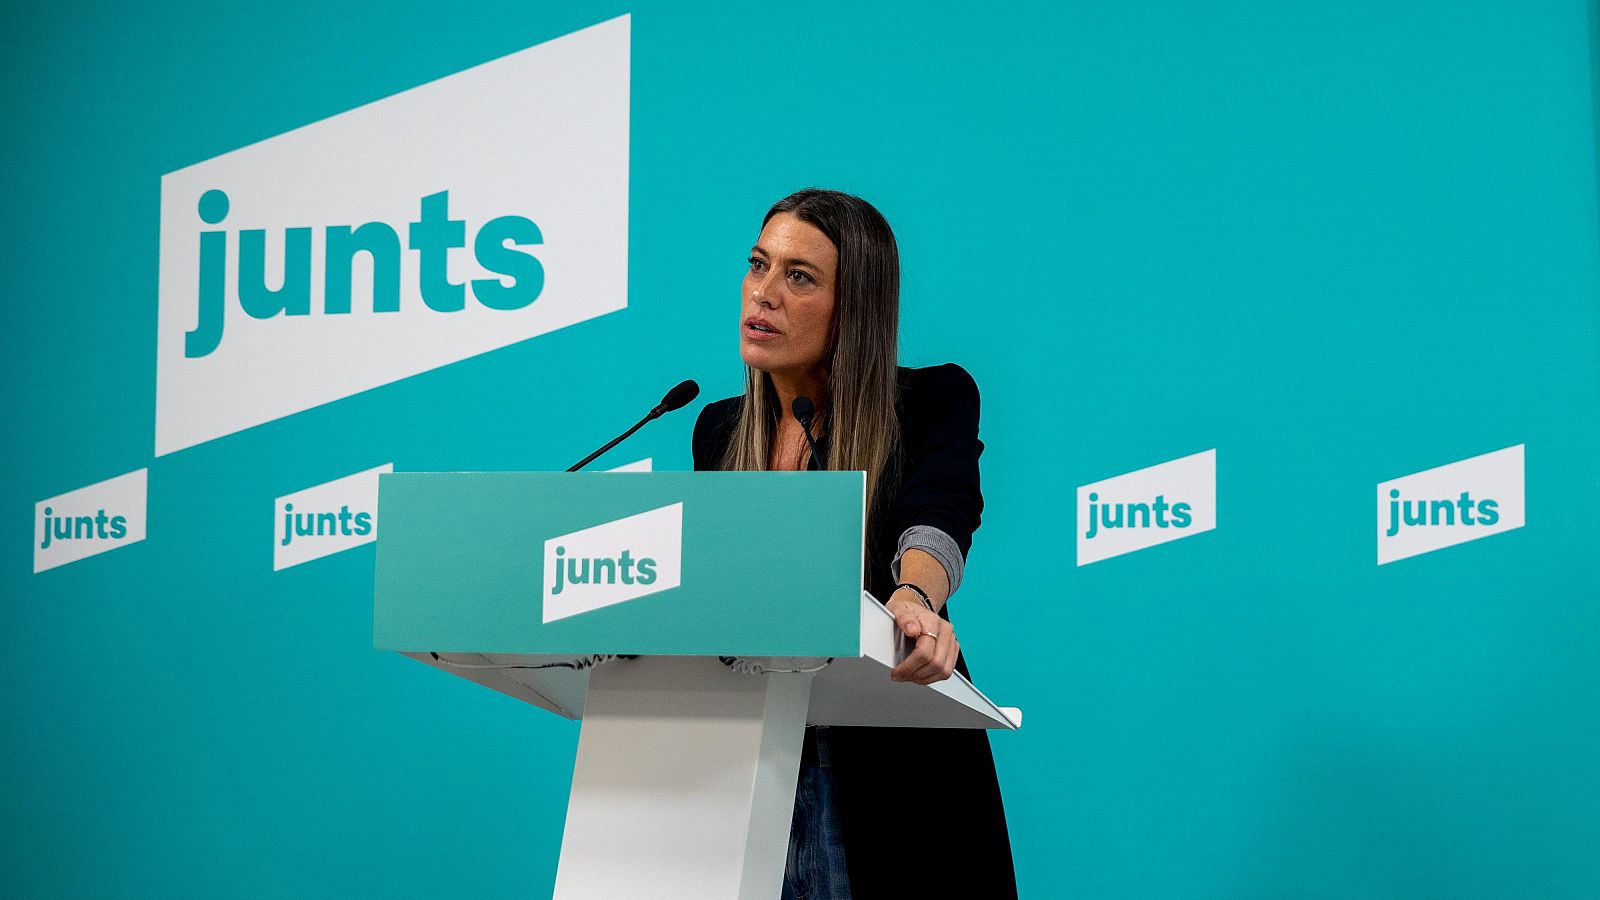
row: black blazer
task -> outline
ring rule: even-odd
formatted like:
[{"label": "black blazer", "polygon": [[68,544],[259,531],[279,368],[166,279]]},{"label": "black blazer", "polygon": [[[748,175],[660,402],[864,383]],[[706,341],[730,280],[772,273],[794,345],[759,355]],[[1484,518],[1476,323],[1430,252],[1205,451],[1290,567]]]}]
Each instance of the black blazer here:
[{"label": "black blazer", "polygon": [[[910,895],[928,897],[1015,897],[1016,891],[1008,833],[987,733],[982,730],[830,727],[829,750],[854,900]],[[900,534],[913,525],[933,525],[952,537],[966,556],[983,509],[977,462],[984,446],[978,437],[979,393],[971,375],[955,364],[920,369],[900,368],[897,405],[902,441],[897,469],[886,479],[868,539],[865,582],[875,598],[886,599],[895,585],[890,569]],[[694,469],[717,470],[744,398],[734,397],[707,404],[693,429]],[[957,659],[957,670],[971,678],[963,652]],[[940,616],[949,621],[948,604]]]}]

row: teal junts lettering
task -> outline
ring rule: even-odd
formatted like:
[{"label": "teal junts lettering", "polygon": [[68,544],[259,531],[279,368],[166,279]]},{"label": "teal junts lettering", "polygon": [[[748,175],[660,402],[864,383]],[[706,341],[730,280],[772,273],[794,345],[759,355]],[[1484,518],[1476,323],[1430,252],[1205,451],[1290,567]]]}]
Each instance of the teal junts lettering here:
[{"label": "teal junts lettering", "polygon": [[1153,503],[1131,502],[1101,503],[1096,492],[1088,494],[1089,504],[1088,520],[1085,539],[1093,539],[1104,530],[1131,528],[1187,528],[1192,524],[1191,505],[1183,502],[1169,505],[1163,495],[1157,495]]},{"label": "teal junts lettering", "polygon": [[1499,521],[1498,502],[1493,499],[1474,500],[1468,491],[1462,491],[1456,499],[1402,499],[1400,489],[1391,489],[1386,537],[1394,537],[1404,526],[1438,526],[1442,525],[1493,526]]},{"label": "teal junts lettering", "polygon": [[[334,316],[351,312],[354,259],[362,252],[371,257],[373,313],[400,311],[401,238],[395,228],[385,222],[369,222],[359,226],[333,225],[325,227],[323,312]],[[471,280],[471,291],[481,305],[495,310],[515,310],[532,304],[543,290],[545,273],[540,259],[519,248],[543,244],[542,232],[531,219],[507,214],[484,223],[473,238],[473,254],[479,265],[500,277]],[[285,228],[281,286],[269,287],[266,281],[266,229],[243,229],[238,232],[237,295],[241,309],[254,319],[311,314],[312,227]],[[407,225],[407,248],[418,253],[421,301],[437,312],[458,312],[465,307],[466,283],[452,283],[447,275],[449,250],[466,246],[466,220],[450,219],[447,190],[421,197],[419,218]],[[228,231],[220,229],[201,231],[197,325],[185,334],[185,357],[200,359],[219,347],[224,332]],[[206,224],[219,226],[228,215],[230,203],[227,193],[213,188],[200,197],[197,213]]]},{"label": "teal junts lettering", "polygon": [[343,505],[337,513],[327,511],[313,512],[296,512],[292,503],[284,503],[283,531],[280,540],[281,546],[289,546],[295,537],[350,536],[367,536],[373,531],[372,513],[363,511],[352,514],[347,504]]},{"label": "teal junts lettering", "polygon": [[565,548],[558,545],[555,550],[555,579],[551,595],[559,595],[568,585],[602,584],[616,584],[619,578],[623,584],[651,585],[657,580],[656,561],[652,558],[635,558],[627,548],[616,557],[566,558]]},{"label": "teal junts lettering", "polygon": [[94,516],[57,516],[50,506],[43,509],[43,533],[40,548],[47,549],[55,541],[94,539],[120,540],[127,535],[127,518],[122,515],[108,515],[105,509],[99,509]]}]

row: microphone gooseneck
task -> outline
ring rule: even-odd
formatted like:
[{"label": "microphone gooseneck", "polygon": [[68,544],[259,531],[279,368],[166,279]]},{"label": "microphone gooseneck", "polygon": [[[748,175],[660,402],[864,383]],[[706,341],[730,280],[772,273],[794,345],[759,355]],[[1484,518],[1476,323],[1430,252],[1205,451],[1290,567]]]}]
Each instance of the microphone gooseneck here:
[{"label": "microphone gooseneck", "polygon": [[811,459],[816,469],[825,469],[810,429],[815,411],[814,402],[807,396],[796,396],[792,402],[791,410],[797,420],[801,424],[805,438],[810,450]]},{"label": "microphone gooseneck", "polygon": [[568,472],[576,472],[633,434],[650,421],[664,414],[681,408],[694,400],[698,396],[700,388],[694,380],[685,380],[670,390],[658,405],[643,418],[626,431],[610,441],[566,470]]}]

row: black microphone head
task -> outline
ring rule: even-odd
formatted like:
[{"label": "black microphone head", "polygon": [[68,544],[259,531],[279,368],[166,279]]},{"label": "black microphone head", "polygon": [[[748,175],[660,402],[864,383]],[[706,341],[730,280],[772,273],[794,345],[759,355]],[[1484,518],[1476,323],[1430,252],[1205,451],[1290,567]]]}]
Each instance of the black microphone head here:
[{"label": "black microphone head", "polygon": [[697,397],[700,391],[699,385],[694,380],[685,380],[674,387],[666,394],[658,408],[662,413],[674,411],[687,405]]},{"label": "black microphone head", "polygon": [[796,419],[802,422],[808,422],[813,418],[815,410],[813,402],[809,397],[803,396],[796,396],[792,402],[791,409]]}]

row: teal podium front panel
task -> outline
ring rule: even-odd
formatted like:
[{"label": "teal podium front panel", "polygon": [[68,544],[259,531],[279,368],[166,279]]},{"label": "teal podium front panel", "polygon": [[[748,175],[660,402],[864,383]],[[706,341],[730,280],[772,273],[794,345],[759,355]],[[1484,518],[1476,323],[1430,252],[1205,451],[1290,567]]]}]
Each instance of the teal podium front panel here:
[{"label": "teal podium front panel", "polygon": [[859,653],[859,601],[862,584],[864,474],[857,472],[749,473],[392,473],[379,476],[379,503],[384,518],[376,562],[374,640],[378,649],[419,652],[724,654],[845,656]]}]

